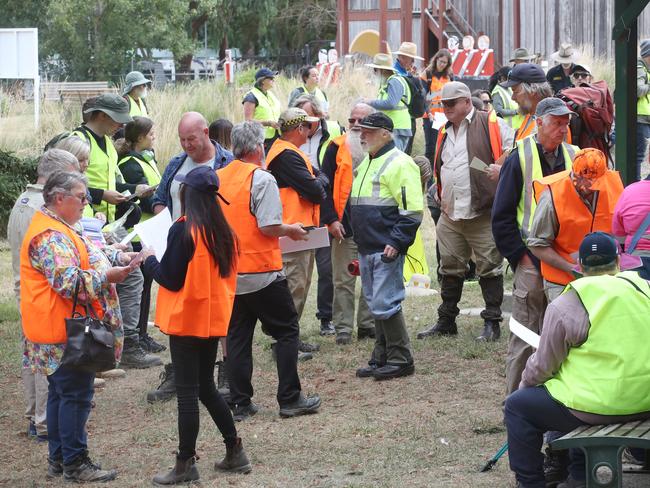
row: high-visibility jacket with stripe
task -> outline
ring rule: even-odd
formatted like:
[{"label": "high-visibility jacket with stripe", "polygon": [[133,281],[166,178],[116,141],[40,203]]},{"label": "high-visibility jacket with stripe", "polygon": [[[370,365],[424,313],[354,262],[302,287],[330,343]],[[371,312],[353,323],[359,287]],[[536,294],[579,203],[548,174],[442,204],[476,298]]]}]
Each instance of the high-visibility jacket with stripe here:
[{"label": "high-visibility jacket with stripe", "polygon": [[386,83],[379,89],[378,100],[384,100],[388,98],[387,87],[390,80],[395,79],[399,80],[403,87],[403,95],[395,109],[389,110],[380,110],[393,120],[394,129],[406,129],[411,130],[411,120],[408,108],[411,98],[410,90],[407,81],[400,75],[391,75],[386,81]]},{"label": "high-visibility jacket with stripe", "polygon": [[[104,136],[106,148],[106,153],[101,149],[92,135],[82,126],[71,133],[89,142],[90,148],[89,163],[86,173],[90,187],[99,189],[116,191],[116,179],[119,172],[118,163],[118,155],[116,150],[110,137]],[[116,206],[103,201],[97,202],[93,202],[93,207],[95,211],[102,212],[107,216],[108,222],[113,222],[115,218]],[[122,178],[121,172],[118,177]]]},{"label": "high-visibility jacket with stripe", "polygon": [[[290,187],[284,187],[279,189],[283,210],[283,222],[287,224],[301,223],[305,226],[319,226],[320,206],[301,197],[296,190]],[[314,176],[314,171],[307,155],[293,144],[282,139],[276,139],[270,149],[266,157],[267,167],[269,167],[278,155],[287,149],[296,153],[303,159],[310,174]]]},{"label": "high-visibility jacket with stripe", "polygon": [[577,294],[589,317],[589,327],[586,341],[577,347],[570,347],[566,357],[553,377],[543,384],[554,399],[569,408],[579,411],[602,415],[626,415],[650,411],[650,395],[647,388],[650,383],[650,364],[647,347],[650,342],[650,283],[634,272],[628,271],[613,276],[609,275],[586,277],[571,282],[565,290],[573,289]]},{"label": "high-visibility jacket with stripe", "polygon": [[[534,136],[530,136],[516,143],[521,170],[523,183],[520,197],[517,208],[517,220],[522,237],[525,240],[529,236],[530,226],[537,204],[536,200],[533,196],[533,181],[544,178],[540,156]],[[576,152],[580,149],[575,146],[570,145],[563,142],[560,146],[565,164],[564,170],[568,170],[572,169],[572,162]]]},{"label": "high-visibility jacket with stripe", "polygon": [[[89,258],[86,245],[80,236],[72,229],[63,223],[37,210],[34,215],[24,237],[20,252],[20,303],[23,333],[30,341],[39,344],[56,344],[65,343],[67,336],[65,324],[65,319],[72,316],[72,300],[61,296],[54,289],[43,274],[32,266],[29,254],[29,248],[33,238],[48,230],[60,232],[68,238],[73,244],[79,259],[79,266],[83,271],[90,268]],[[102,307],[95,301],[93,309],[100,320],[104,314]],[[76,311],[83,313],[83,306],[78,305]]]},{"label": "high-visibility jacket with stripe", "polygon": [[221,205],[228,222],[239,240],[239,255],[238,274],[263,273],[282,270],[283,266],[278,237],[267,236],[260,231],[255,215],[251,211],[252,187],[255,171],[265,171],[255,164],[234,160],[227,166],[217,171],[220,183],[219,192],[230,205]]},{"label": "high-visibility jacket with stripe", "polygon": [[[497,83],[491,94],[493,98],[498,94],[504,105],[504,109],[511,111],[518,110],[518,104],[512,98],[512,88],[504,88]],[[521,126],[524,118],[521,114],[514,115],[501,115],[506,123],[515,130]]]},{"label": "high-visibility jacket with stripe", "polygon": [[319,143],[318,158],[318,166],[321,168],[325,154],[330,142],[335,138],[341,136],[341,128],[337,121],[330,120],[326,120],[327,131],[329,135],[327,139],[320,138],[322,139]]},{"label": "high-visibility jacket with stripe", "polygon": [[148,117],[148,111],[144,99],[141,98],[137,101],[132,97],[128,94],[124,96],[129,104],[129,113],[131,117],[137,116],[141,116]]},{"label": "high-visibility jacket with stripe", "polygon": [[338,147],[336,155],[336,167],[332,189],[333,204],[339,220],[341,222],[351,191],[353,178],[352,157],[349,148],[346,143],[346,133],[333,139],[332,143]]},{"label": "high-visibility jacket with stripe", "polygon": [[[623,185],[618,172],[610,170],[598,180],[601,189],[594,196],[596,200],[596,206],[593,215],[578,194],[570,175],[570,171],[566,170],[546,177],[534,182],[535,192],[537,200],[543,191],[550,191],[554,209],[559,225],[559,230],[553,242],[553,249],[568,262],[572,261],[571,255],[579,250],[580,244],[586,235],[592,232],[599,231],[611,233],[612,221],[615,205],[623,190]],[[554,284],[566,285],[575,278],[572,274],[554,267],[543,261],[541,265],[542,276],[546,280]]]},{"label": "high-visibility jacket with stripe", "polygon": [[[253,119],[259,121],[266,121],[268,120],[277,122],[281,113],[281,103],[270,90],[265,93],[256,87],[253,87],[250,91],[255,97],[258,102],[253,115]],[[272,127],[266,126],[264,129],[264,135],[265,139],[271,139],[277,135],[277,130]]]},{"label": "high-visibility jacket with stripe", "polygon": [[[161,285],[158,292],[156,310],[155,323],[164,334],[179,336],[189,336],[201,338],[226,337],[231,316],[236,289],[237,273],[237,262],[227,277],[221,277],[215,261],[202,238],[195,230],[192,234],[195,248],[193,255],[188,265],[184,284],[180,291],[172,291]],[[182,216],[179,220],[186,218]]]}]

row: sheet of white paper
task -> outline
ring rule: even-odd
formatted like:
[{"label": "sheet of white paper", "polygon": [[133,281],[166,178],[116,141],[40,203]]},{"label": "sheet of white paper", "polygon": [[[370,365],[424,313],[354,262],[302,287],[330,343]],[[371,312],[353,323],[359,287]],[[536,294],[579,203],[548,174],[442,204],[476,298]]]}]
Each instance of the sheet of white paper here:
[{"label": "sheet of white paper", "polygon": [[166,209],[150,219],[135,225],[134,228],[141,240],[143,246],[152,247],[158,260],[161,260],[166,248],[168,232],[172,224],[172,220],[169,210]]},{"label": "sheet of white paper", "polygon": [[480,159],[475,156],[470,163],[470,167],[483,172],[487,172],[488,165]]},{"label": "sheet of white paper", "polygon": [[325,247],[329,246],[329,235],[326,227],[319,227],[309,231],[308,236],[308,240],[304,241],[295,241],[287,237],[280,237],[279,242],[282,253],[287,253],[305,250]]},{"label": "sheet of white paper", "polygon": [[434,112],[433,115],[433,119],[432,123],[433,129],[437,130],[441,127],[447,123],[447,119],[443,112]]},{"label": "sheet of white paper", "polygon": [[517,321],[511,316],[509,323],[509,327],[511,332],[530,345],[535,348],[539,347],[540,340],[540,336],[534,332],[527,328],[522,324]]},{"label": "sheet of white paper", "polygon": [[137,231],[134,230],[126,236],[125,237],[120,243],[120,244],[125,245],[132,241],[136,236],[137,235]]}]

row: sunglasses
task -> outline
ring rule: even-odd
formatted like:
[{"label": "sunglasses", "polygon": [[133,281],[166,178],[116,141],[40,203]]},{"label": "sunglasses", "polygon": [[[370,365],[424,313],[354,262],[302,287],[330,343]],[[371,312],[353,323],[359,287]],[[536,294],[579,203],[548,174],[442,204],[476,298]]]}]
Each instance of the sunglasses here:
[{"label": "sunglasses", "polygon": [[351,126],[356,124],[362,121],[364,119],[362,118],[349,118],[348,121],[349,125]]},{"label": "sunglasses", "polygon": [[574,78],[579,79],[583,78],[585,79],[591,76],[587,73],[575,73],[573,74]]},{"label": "sunglasses", "polygon": [[457,98],[457,99],[448,100],[444,100],[441,102],[444,108],[453,108],[456,104],[462,100],[461,98]]}]

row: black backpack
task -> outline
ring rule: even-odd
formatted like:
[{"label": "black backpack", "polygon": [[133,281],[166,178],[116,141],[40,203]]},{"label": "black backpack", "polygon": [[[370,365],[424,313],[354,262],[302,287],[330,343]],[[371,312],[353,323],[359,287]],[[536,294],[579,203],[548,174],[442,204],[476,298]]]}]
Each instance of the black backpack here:
[{"label": "black backpack", "polygon": [[410,116],[414,119],[421,118],[426,111],[426,90],[421,80],[410,75],[408,76],[401,76],[406,82],[409,88],[411,95],[410,103],[407,105]]}]

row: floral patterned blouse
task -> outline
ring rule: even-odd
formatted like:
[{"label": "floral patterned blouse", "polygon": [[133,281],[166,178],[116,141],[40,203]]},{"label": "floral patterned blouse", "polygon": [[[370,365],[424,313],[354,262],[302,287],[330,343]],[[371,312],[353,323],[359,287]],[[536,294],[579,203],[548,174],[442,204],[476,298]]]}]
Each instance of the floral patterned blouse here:
[{"label": "floral patterned blouse", "polygon": [[[104,311],[104,321],[110,325],[115,336],[115,353],[117,362],[121,356],[123,341],[122,319],[115,285],[107,281],[106,272],[113,264],[118,262],[119,252],[111,248],[100,249],[87,238],[81,235],[81,225],[70,226],[44,206],[41,211],[46,215],[70,227],[79,234],[86,245],[89,258],[90,267],[87,271],[80,268],[80,258],[73,242],[62,233],[54,230],[48,230],[34,237],[30,243],[29,252],[30,263],[36,270],[41,272],[55,291],[65,298],[72,299],[78,277],[82,278],[84,287],[80,285],[78,299],[81,304],[97,300]],[[49,375],[53,374],[59,366],[66,344],[37,344],[25,339],[23,367],[31,367],[33,371]]]}]

